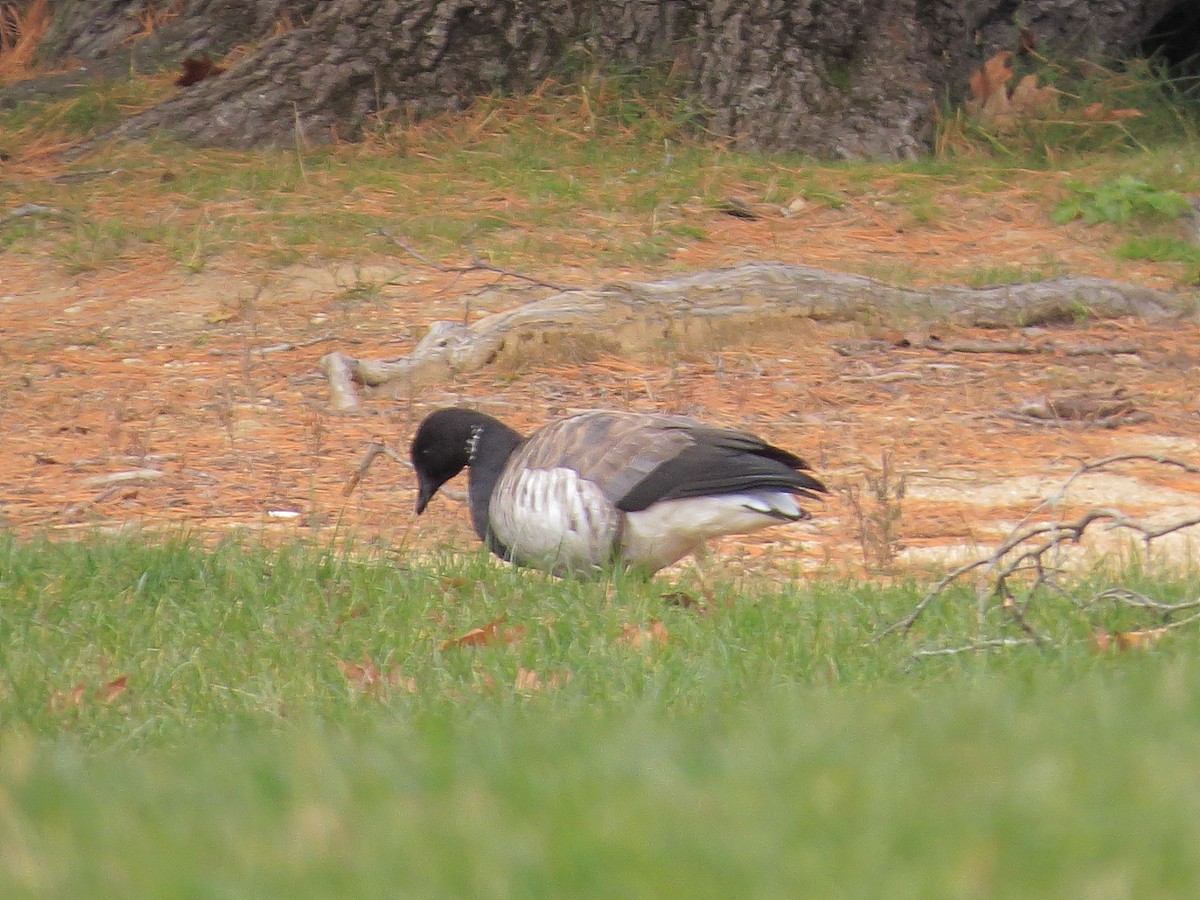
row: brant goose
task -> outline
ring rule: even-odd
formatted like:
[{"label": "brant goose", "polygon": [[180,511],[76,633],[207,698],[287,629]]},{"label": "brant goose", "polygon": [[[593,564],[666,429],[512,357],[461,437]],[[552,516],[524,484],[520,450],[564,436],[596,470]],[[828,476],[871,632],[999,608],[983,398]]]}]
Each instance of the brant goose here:
[{"label": "brant goose", "polygon": [[432,413],[419,425],[410,453],[419,484],[416,513],[420,514],[443,484],[469,465],[468,500],[474,530],[496,555],[515,564],[542,569],[558,575],[595,575],[613,563],[651,574],[700,548],[707,539],[809,518],[798,498],[816,498],[827,489],[809,474],[805,461],[748,433],[710,426],[686,417],[606,411],[587,412],[549,424],[526,438],[494,418],[467,408],[447,408]]}]

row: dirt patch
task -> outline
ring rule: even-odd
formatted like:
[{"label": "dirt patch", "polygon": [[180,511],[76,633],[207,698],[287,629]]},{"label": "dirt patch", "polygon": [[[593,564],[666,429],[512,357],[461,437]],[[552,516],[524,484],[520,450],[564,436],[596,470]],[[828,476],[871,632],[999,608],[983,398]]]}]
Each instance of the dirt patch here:
[{"label": "dirt patch", "polygon": [[[803,454],[836,491],[811,524],[724,544],[719,557],[733,566],[861,567],[860,518],[840,490],[863,486],[886,452],[904,485],[895,532],[886,538],[896,565],[919,565],[990,544],[1057,488],[1079,461],[1121,453],[1169,454],[1200,464],[1200,328],[1190,322],[1162,325],[1117,321],[998,332],[938,330],[942,341],[1045,341],[1055,348],[1036,354],[953,353],[908,345],[861,325],[795,325],[779,332],[735,335],[699,349],[662,346],[639,358],[570,359],[570,350],[506,371],[485,371],[395,397],[375,396],[358,417],[330,416],[316,360],[331,348],[379,359],[407,354],[431,320],[480,316],[538,296],[527,288],[500,288],[492,275],[452,276],[394,260],[312,266],[265,274],[231,267],[191,274],[167,263],[69,276],[41,260],[8,258],[0,288],[0,524],[19,533],[122,527],[182,527],[216,534],[238,527],[269,536],[349,534],[400,551],[437,545],[475,547],[462,507],[442,500],[415,527],[413,478],[407,469],[380,461],[349,500],[342,492],[370,440],[382,438],[403,451],[418,419],[441,404],[472,403],[524,429],[577,409],[609,407],[670,411],[746,428]],[[1048,516],[1091,505],[1118,506],[1132,516],[1167,516],[1200,508],[1200,478],[1160,467],[1140,465],[1086,478]],[[1036,423],[1011,417],[1021,403],[1060,392],[1127,396],[1140,418],[1112,429],[1088,421]],[[787,258],[810,263],[798,246],[768,245],[737,222],[703,260],[694,246],[674,262],[679,270],[749,258]],[[1077,274],[1121,275],[1160,289],[1171,281],[1162,270],[1118,273],[1080,253]],[[892,251],[858,224],[841,234],[846,258]],[[584,285],[656,275],[563,268],[544,276]],[[962,235],[947,228],[945,243],[921,239],[931,265],[964,251]],[[1031,242],[1016,231],[997,237],[1017,260]],[[1071,357],[1070,348],[1107,345],[1135,351]]]}]

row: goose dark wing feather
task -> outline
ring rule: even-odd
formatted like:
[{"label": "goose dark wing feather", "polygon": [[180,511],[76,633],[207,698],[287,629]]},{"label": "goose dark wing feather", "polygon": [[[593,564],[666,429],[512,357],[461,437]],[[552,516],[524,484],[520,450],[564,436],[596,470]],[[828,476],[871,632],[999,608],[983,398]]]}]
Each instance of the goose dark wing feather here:
[{"label": "goose dark wing feather", "polygon": [[814,499],[827,490],[820,482],[798,469],[807,467],[802,461],[780,450],[796,462],[779,460],[778,448],[763,444],[760,452],[750,448],[702,442],[691,447],[664,463],[617,501],[618,508],[627,512],[640,511],[659,501],[758,491],[783,491]]},{"label": "goose dark wing feather", "polygon": [[784,490],[810,497],[826,491],[819,482],[799,470],[809,468],[800,458],[744,432],[712,427],[682,416],[596,411],[575,416],[550,424],[534,434],[514,454],[508,466],[537,469],[570,468],[599,487],[605,496],[624,512],[641,511],[657,501],[757,490]]}]

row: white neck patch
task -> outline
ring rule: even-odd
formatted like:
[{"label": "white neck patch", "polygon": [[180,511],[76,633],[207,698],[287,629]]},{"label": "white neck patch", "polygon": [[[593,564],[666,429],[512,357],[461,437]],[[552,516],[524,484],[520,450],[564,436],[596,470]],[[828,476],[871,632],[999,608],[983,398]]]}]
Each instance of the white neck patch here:
[{"label": "white neck patch", "polygon": [[483,426],[477,425],[472,427],[471,434],[467,444],[468,458],[469,462],[474,462],[478,447],[483,431]]}]

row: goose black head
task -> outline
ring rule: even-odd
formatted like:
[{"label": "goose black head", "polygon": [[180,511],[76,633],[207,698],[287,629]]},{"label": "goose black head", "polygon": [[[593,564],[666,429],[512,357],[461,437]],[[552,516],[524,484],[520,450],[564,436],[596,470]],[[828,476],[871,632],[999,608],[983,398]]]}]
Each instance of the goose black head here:
[{"label": "goose black head", "polygon": [[422,513],[439,488],[469,465],[483,429],[491,418],[472,410],[457,408],[448,408],[431,413],[420,425],[411,445],[411,460],[418,479],[419,490],[416,510],[417,514]]}]

